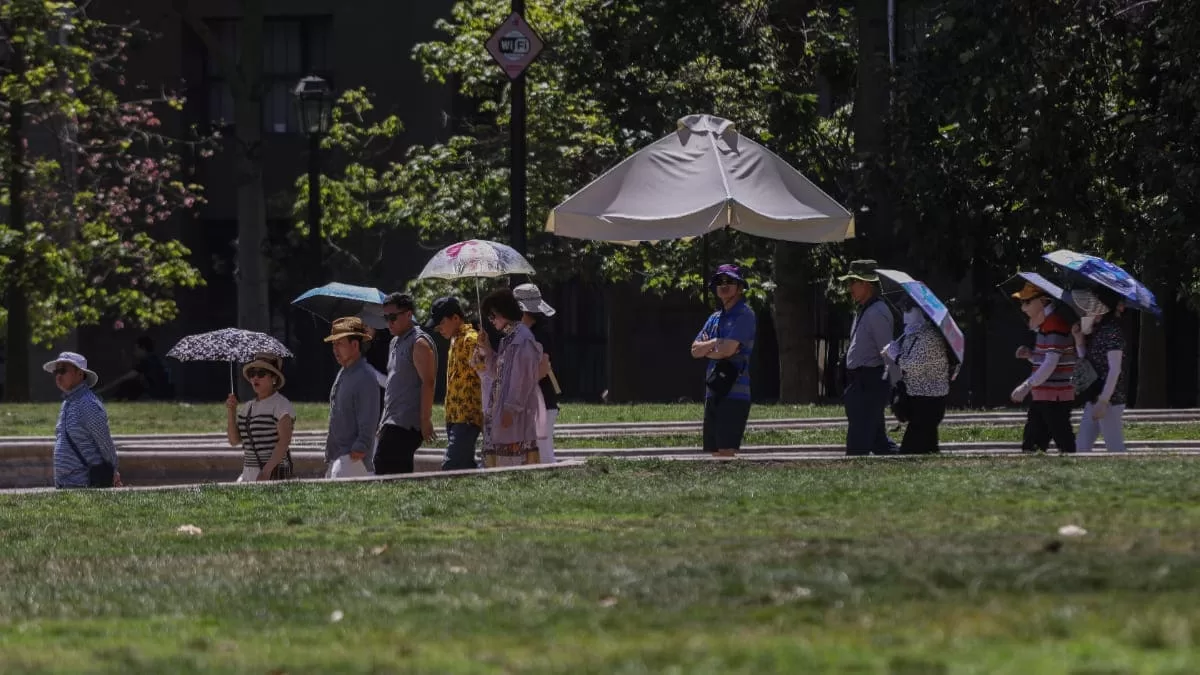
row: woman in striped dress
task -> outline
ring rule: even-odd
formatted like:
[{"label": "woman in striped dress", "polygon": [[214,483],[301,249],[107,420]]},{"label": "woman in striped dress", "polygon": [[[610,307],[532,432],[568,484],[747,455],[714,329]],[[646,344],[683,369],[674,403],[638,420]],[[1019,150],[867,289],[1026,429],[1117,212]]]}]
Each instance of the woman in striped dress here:
[{"label": "woman in striped dress", "polygon": [[232,392],[227,399],[227,436],[231,447],[240,445],[244,448],[243,471],[237,482],[246,482],[287,479],[293,476],[293,466],[289,448],[294,426],[295,415],[292,403],[278,392],[285,383],[281,359],[273,355],[261,354],[243,367],[243,374],[254,390],[255,398],[240,405]]}]

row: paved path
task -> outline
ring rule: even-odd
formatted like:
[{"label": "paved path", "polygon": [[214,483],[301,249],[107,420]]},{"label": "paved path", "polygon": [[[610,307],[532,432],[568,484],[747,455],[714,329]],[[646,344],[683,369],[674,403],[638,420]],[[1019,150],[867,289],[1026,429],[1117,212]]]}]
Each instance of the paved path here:
[{"label": "paved path", "polygon": [[[561,438],[596,438],[623,435],[645,436],[699,434],[703,424],[698,420],[681,421],[559,424],[555,430],[555,436]],[[121,447],[153,444],[159,446],[166,444],[199,446],[226,445],[224,432],[213,433],[116,435],[115,440]],[[1018,426],[1024,423],[1024,412],[1017,410],[1006,409],[986,412],[973,411],[947,414],[942,426]],[[839,417],[764,419],[751,420],[747,426],[747,431],[794,430],[844,428],[847,421]],[[1125,412],[1124,421],[1132,423],[1150,423],[1166,425],[1189,424],[1200,424],[1200,409],[1136,409]],[[297,431],[294,436],[296,446],[309,447],[323,446],[325,435],[324,431]],[[0,436],[0,444],[53,442],[53,436]],[[1073,422],[1078,425],[1081,411],[1074,411]]]}]

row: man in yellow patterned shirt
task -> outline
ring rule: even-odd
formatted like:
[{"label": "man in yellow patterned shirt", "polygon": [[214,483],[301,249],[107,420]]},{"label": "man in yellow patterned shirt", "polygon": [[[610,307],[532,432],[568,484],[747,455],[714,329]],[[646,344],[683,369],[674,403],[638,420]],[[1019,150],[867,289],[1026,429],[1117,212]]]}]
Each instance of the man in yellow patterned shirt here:
[{"label": "man in yellow patterned shirt", "polygon": [[459,300],[453,297],[441,297],[433,303],[429,322],[426,326],[427,331],[435,331],[450,342],[446,376],[445,417],[448,445],[441,470],[472,469],[479,467],[475,457],[475,446],[483,425],[482,390],[479,375],[472,363],[479,333],[467,322]]}]

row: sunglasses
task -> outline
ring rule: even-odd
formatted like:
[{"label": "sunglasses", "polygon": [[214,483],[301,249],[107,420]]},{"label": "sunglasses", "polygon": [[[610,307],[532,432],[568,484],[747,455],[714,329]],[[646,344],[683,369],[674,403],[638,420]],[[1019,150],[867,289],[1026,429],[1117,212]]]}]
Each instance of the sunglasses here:
[{"label": "sunglasses", "polygon": [[726,277],[721,277],[716,280],[715,285],[719,287],[722,286],[730,286],[738,284],[736,281],[730,278]]},{"label": "sunglasses", "polygon": [[392,322],[396,320],[401,316],[413,310],[405,310],[400,312],[394,313],[387,313],[383,314],[383,318],[388,322]]},{"label": "sunglasses", "polygon": [[270,377],[274,375],[271,371],[264,369],[260,369],[256,368],[254,369],[249,369],[246,373],[248,377],[253,378],[265,378]]},{"label": "sunglasses", "polygon": [[71,367],[67,366],[58,366],[52,371],[55,376],[64,375],[72,372]]}]

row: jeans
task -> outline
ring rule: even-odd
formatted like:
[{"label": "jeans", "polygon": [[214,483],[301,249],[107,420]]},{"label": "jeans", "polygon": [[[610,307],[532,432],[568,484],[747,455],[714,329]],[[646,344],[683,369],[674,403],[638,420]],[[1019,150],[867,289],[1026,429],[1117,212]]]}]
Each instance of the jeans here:
[{"label": "jeans", "polygon": [[419,429],[402,428],[392,425],[384,425],[381,429],[377,440],[374,461],[376,475],[414,473],[414,454],[423,442],[422,434]]},{"label": "jeans", "polygon": [[447,439],[447,447],[441,467],[442,471],[453,470],[475,469],[480,467],[475,457],[476,443],[481,431],[480,427],[469,423],[448,423],[446,427]]},{"label": "jeans", "polygon": [[1076,449],[1076,441],[1070,418],[1074,401],[1038,401],[1031,401],[1027,416],[1022,445],[1022,452],[1047,451],[1052,440],[1061,453],[1074,453]]},{"label": "jeans", "polygon": [[854,369],[847,372],[848,384],[844,393],[844,401],[848,424],[846,445],[847,455],[890,454],[894,452],[893,445],[886,435],[885,410],[889,402],[891,391],[891,383],[883,378],[883,366]]},{"label": "jeans", "polygon": [[1079,451],[1092,451],[1098,435],[1102,435],[1105,443],[1106,450],[1110,452],[1124,452],[1126,448],[1123,433],[1123,414],[1126,404],[1111,405],[1108,411],[1102,419],[1098,420],[1093,418],[1094,403],[1088,403],[1083,410],[1076,446]]}]

